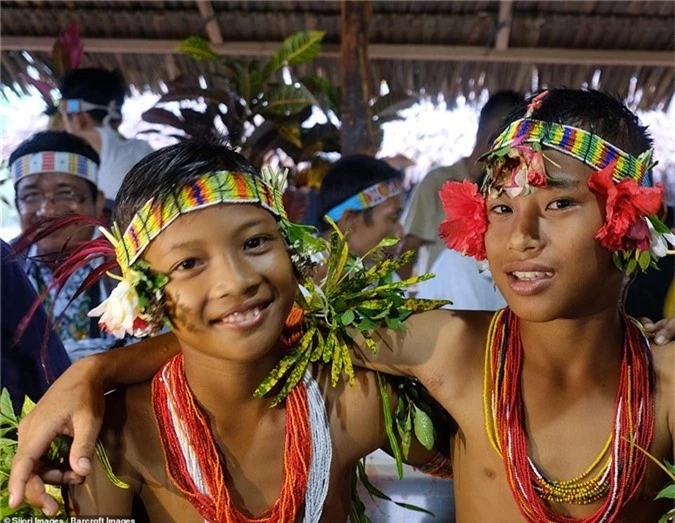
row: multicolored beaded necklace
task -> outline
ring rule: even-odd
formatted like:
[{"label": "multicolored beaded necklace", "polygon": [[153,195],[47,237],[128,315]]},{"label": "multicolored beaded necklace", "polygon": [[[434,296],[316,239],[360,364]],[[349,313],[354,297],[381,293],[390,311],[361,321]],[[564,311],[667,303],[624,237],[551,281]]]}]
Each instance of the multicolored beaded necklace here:
[{"label": "multicolored beaded necklace", "polygon": [[[523,351],[518,318],[509,308],[497,312],[493,318],[486,343],[484,382],[484,411],[486,430],[491,443],[503,460],[512,493],[523,516],[530,522],[593,523],[613,521],[635,493],[644,477],[646,469],[646,456],[630,442],[649,449],[652,438],[655,420],[653,399],[654,385],[653,364],[648,342],[633,319],[623,314],[625,342],[615,409],[614,427],[605,447],[585,472],[570,480],[558,481],[546,479],[528,456],[521,382]],[[592,516],[579,519],[560,514],[551,509],[547,502],[579,504],[591,504],[604,496],[606,500]],[[596,474],[590,476],[606,456],[606,461]]]},{"label": "multicolored beaded necklace", "polygon": [[197,403],[188,386],[183,367],[183,355],[179,354],[170,360],[154,378],[152,384],[153,406],[165,455],[167,472],[172,481],[208,523],[292,523],[296,521],[298,513],[304,502],[312,458],[312,441],[307,390],[303,382],[298,383],[291,391],[285,401],[286,419],[286,430],[284,456],[284,468],[281,492],[273,507],[264,513],[251,518],[244,515],[235,507],[226,483],[223,471],[225,463],[215,441],[207,415]]}]

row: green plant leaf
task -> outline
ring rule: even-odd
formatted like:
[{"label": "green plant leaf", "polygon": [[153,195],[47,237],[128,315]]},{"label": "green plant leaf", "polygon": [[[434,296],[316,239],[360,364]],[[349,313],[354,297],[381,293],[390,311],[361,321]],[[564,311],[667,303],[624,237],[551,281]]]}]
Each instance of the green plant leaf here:
[{"label": "green plant leaf", "polygon": [[342,314],[340,319],[342,324],[342,325],[347,326],[351,324],[354,321],[355,317],[354,311],[352,309],[348,309]]},{"label": "green plant leaf", "polygon": [[664,498],[671,499],[675,499],[675,484],[669,484],[663,489],[658,493],[654,499],[660,499]]},{"label": "green plant leaf", "polygon": [[261,115],[291,116],[307,107],[316,103],[314,96],[302,85],[288,85],[285,84],[269,89],[266,99],[266,105],[262,106],[259,111]]},{"label": "green plant leaf", "polygon": [[658,523],[671,523],[675,517],[675,509],[671,509],[658,520]]},{"label": "green plant leaf", "polygon": [[435,430],[431,419],[426,412],[415,405],[414,408],[414,418],[413,423],[415,435],[418,440],[427,450],[431,450],[434,444],[435,438]]},{"label": "green plant leaf", "polygon": [[28,396],[24,396],[24,401],[21,412],[20,417],[21,418],[25,417],[35,406],[35,402],[33,402]]},{"label": "green plant leaf", "polygon": [[181,42],[179,46],[179,51],[188,55],[195,60],[204,61],[213,61],[219,59],[219,55],[213,52],[208,41],[198,36],[191,36]]},{"label": "green plant leaf", "polygon": [[7,388],[3,388],[0,397],[0,415],[2,415],[2,420],[3,424],[7,423],[11,423],[14,428],[17,424],[17,419],[14,411],[11,399],[9,392]]},{"label": "green plant leaf", "polygon": [[278,71],[285,65],[298,65],[312,60],[319,54],[321,47],[321,42],[325,34],[323,31],[303,31],[292,34],[283,41],[282,46],[268,62],[263,66],[262,76],[265,81],[274,73]]},{"label": "green plant leaf", "polygon": [[651,254],[649,250],[645,250],[640,252],[638,260],[639,267],[644,271],[648,268],[651,262]]},{"label": "green plant leaf", "polygon": [[396,461],[397,474],[400,480],[403,476],[403,464],[401,450],[393,429],[393,421],[385,378],[377,371],[378,383],[382,402],[382,408],[385,420],[385,429],[390,447]]}]

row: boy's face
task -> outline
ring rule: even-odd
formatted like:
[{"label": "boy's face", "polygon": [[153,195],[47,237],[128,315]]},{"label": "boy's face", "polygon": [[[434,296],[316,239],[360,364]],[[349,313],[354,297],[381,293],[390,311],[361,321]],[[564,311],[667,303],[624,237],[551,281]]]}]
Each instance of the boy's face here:
[{"label": "boy's face", "polygon": [[219,358],[240,361],[254,361],[264,356],[277,341],[294,299],[297,286],[289,256],[275,219],[268,211],[256,205],[248,204],[222,204],[182,215],[156,238],[151,243],[144,256],[154,270],[169,275],[170,281],[165,288],[167,300],[167,311],[181,344]]},{"label": "boy's face", "polygon": [[556,151],[545,150],[547,171],[549,180],[545,188],[536,189],[533,194],[511,198],[503,193],[497,198],[487,200],[488,228],[485,239],[488,262],[496,284],[515,313],[524,320],[539,321],[586,316],[607,308],[616,308],[622,281],[622,273],[613,265],[611,253],[600,246],[594,237],[604,222],[604,205],[587,186],[588,177],[593,170],[575,159]]},{"label": "boy's face", "polygon": [[400,218],[403,211],[403,196],[399,194],[386,200],[372,208],[372,221],[367,223],[363,212],[352,212],[345,216],[346,222],[342,229],[351,231],[348,239],[350,251],[359,256],[363,256],[380,242],[385,237],[401,238],[403,234]]},{"label": "boy's face", "polygon": [[[101,193],[94,201],[89,182],[74,175],[63,173],[45,173],[28,176],[19,180],[16,187],[16,204],[19,215],[22,230],[26,230],[29,226],[34,225],[46,219],[54,218],[70,214],[80,214],[95,218],[101,217],[104,200]],[[38,253],[43,254],[59,253],[68,240],[72,244],[79,242],[90,240],[94,231],[91,227],[74,226],[65,228],[55,232],[37,243]]]}]

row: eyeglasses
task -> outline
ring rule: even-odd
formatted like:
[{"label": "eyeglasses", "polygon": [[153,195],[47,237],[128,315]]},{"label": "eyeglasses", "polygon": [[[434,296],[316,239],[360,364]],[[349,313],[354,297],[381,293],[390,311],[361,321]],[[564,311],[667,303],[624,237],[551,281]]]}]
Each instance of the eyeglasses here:
[{"label": "eyeglasses", "polygon": [[39,192],[29,192],[17,196],[17,200],[18,206],[21,210],[26,212],[35,211],[41,208],[47,200],[56,208],[64,210],[72,210],[88,199],[90,195],[82,195],[70,189],[62,189],[50,195],[46,195]]}]

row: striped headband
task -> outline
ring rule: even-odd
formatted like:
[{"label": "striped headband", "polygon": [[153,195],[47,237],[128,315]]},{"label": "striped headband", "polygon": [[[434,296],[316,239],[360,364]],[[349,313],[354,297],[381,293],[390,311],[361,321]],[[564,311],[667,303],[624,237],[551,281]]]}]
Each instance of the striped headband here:
[{"label": "striped headband", "polygon": [[283,205],[281,192],[274,189],[263,180],[249,174],[227,171],[216,171],[202,176],[198,179],[174,190],[168,197],[159,201],[155,198],[150,199],[136,214],[121,237],[121,241],[116,242],[116,253],[118,262],[122,268],[130,267],[147,247],[149,243],[182,214],[223,203],[252,203],[261,205],[283,221],[288,219]]},{"label": "striped headband", "polygon": [[489,159],[497,150],[519,143],[537,143],[557,150],[571,156],[597,170],[602,170],[616,159],[616,166],[613,172],[613,178],[615,182],[628,178],[635,180],[639,185],[649,182],[648,173],[652,166],[651,158],[653,150],[646,151],[637,158],[622,150],[594,134],[582,129],[566,125],[526,118],[513,121],[493,143],[491,149],[484,157]]},{"label": "striped headband", "polygon": [[10,165],[11,174],[15,184],[21,179],[33,175],[47,173],[65,173],[83,178],[96,185],[99,165],[94,161],[86,157],[72,152],[52,151],[43,151],[25,155],[18,158]]},{"label": "striped headband", "polygon": [[336,222],[340,220],[344,212],[351,209],[358,211],[371,208],[401,193],[402,189],[401,183],[397,180],[389,180],[391,181],[382,182],[375,184],[359,192],[331,209],[326,213],[332,220]]}]

